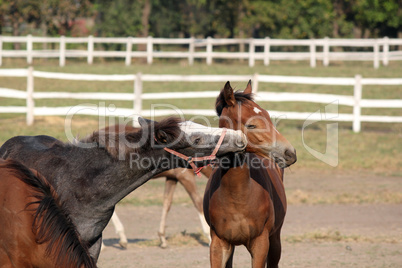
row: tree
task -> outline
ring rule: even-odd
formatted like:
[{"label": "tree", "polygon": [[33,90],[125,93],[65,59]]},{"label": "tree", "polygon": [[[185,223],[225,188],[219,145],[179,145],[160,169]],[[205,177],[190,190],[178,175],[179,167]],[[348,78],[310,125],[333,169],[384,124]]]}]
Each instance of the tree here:
[{"label": "tree", "polygon": [[[18,36],[22,33],[20,31],[22,23],[27,23],[34,22],[38,20],[40,16],[39,4],[39,0],[13,0],[7,1],[2,2],[1,7],[2,20],[4,21],[8,20],[12,27],[12,36]],[[14,43],[14,49],[20,49],[20,43]]]},{"label": "tree", "polygon": [[41,0],[40,3],[40,23],[43,35],[71,35],[71,30],[73,29],[75,20],[79,17],[91,16],[93,14],[92,5],[89,0]]},{"label": "tree", "polygon": [[355,0],[352,4],[352,9],[355,13],[354,17],[356,24],[361,30],[362,36],[373,37],[388,36],[393,37],[397,37],[398,33],[402,34],[402,5],[400,0],[389,0],[385,1],[375,0]]},{"label": "tree", "polygon": [[140,36],[142,29],[141,21],[142,11],[141,3],[139,1],[121,0],[110,1],[108,0],[99,0],[95,2],[98,13],[96,27],[97,34],[100,36],[113,37]]},{"label": "tree", "polygon": [[247,15],[244,19],[244,23],[248,25],[249,35],[256,37],[263,37],[268,36],[276,38],[319,38],[332,35],[332,23],[334,16],[333,7],[330,0],[305,0],[301,1],[295,0],[282,0],[280,1],[250,1]]}]

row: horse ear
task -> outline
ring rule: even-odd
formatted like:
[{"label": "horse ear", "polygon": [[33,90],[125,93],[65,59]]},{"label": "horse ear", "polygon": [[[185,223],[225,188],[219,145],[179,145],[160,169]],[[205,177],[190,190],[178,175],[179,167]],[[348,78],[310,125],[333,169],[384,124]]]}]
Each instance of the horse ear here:
[{"label": "horse ear", "polygon": [[168,142],[168,135],[166,134],[167,133],[161,130],[158,130],[155,134],[155,138],[158,143],[161,144],[167,144]]},{"label": "horse ear", "polygon": [[252,89],[251,78],[248,83],[246,88],[243,93],[248,94],[252,94]]},{"label": "horse ear", "polygon": [[148,121],[142,117],[138,117],[138,121],[141,127],[144,128],[148,126]]},{"label": "horse ear", "polygon": [[138,117],[138,121],[141,127],[144,128],[148,127],[155,123],[155,121],[141,117]]},{"label": "horse ear", "polygon": [[234,93],[229,81],[225,84],[223,91],[224,91],[224,95],[225,101],[226,102],[228,106],[234,106],[236,102],[235,100]]}]

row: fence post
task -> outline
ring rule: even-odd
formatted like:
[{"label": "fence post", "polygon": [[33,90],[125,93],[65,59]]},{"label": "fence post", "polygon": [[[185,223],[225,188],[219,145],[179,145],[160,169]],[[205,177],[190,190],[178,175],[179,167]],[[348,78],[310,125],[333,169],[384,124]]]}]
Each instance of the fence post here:
[{"label": "fence post", "polygon": [[265,37],[264,42],[264,65],[267,66],[270,64],[270,39],[269,37]]},{"label": "fence post", "polygon": [[377,39],[376,39],[373,46],[374,55],[373,60],[374,61],[373,64],[375,69],[378,69],[379,67],[379,43]]},{"label": "fence post", "polygon": [[249,40],[249,67],[253,67],[255,64],[255,47],[254,40],[255,39],[251,38]]},{"label": "fence post", "polygon": [[196,38],[192,37],[189,40],[189,55],[188,57],[189,65],[193,65],[194,64],[194,60],[195,44],[195,39]]},{"label": "fence post", "polygon": [[65,66],[65,61],[66,47],[65,36],[61,36],[60,39],[60,51],[59,66],[61,67]]},{"label": "fence post", "polygon": [[362,83],[361,85],[362,76],[360,75],[355,75],[354,95],[353,117],[353,131],[356,133],[360,132],[361,128],[361,123],[360,119],[361,111],[360,103],[362,95]]},{"label": "fence post", "polygon": [[252,93],[255,94],[258,92],[259,76],[259,74],[258,73],[254,73],[253,77],[252,86]]},{"label": "fence post", "polygon": [[207,40],[207,45],[206,50],[207,54],[206,61],[207,65],[211,65],[212,63],[212,53],[213,49],[212,44],[212,40],[210,36],[208,36],[206,42]]},{"label": "fence post", "polygon": [[384,37],[383,40],[384,44],[383,42],[383,64],[384,66],[388,66],[389,60],[389,39],[388,37]]},{"label": "fence post", "polygon": [[142,73],[140,72],[136,74],[136,75],[134,83],[134,113],[139,116],[141,116],[142,106],[142,86],[143,88],[142,79]]},{"label": "fence post", "polygon": [[316,48],[315,41],[316,40],[312,39],[309,41],[311,42],[310,45],[310,66],[311,68],[315,68],[316,66]]},{"label": "fence post", "polygon": [[131,64],[131,60],[132,44],[132,38],[131,36],[127,38],[126,48],[126,52],[125,65],[128,66]]},{"label": "fence post", "polygon": [[2,36],[0,36],[0,67],[2,64],[2,53],[3,45]]},{"label": "fence post", "polygon": [[324,38],[323,55],[323,64],[324,66],[328,66],[329,64],[329,38],[327,37]]},{"label": "fence post", "polygon": [[28,64],[32,64],[32,57],[33,59],[32,54],[33,46],[32,39],[32,35],[28,34],[30,35],[27,35],[27,62]]},{"label": "fence post", "polygon": [[88,44],[87,51],[88,53],[87,58],[87,62],[88,64],[92,64],[93,63],[93,59],[94,43],[93,36],[91,35],[89,36],[88,37]]},{"label": "fence post", "polygon": [[32,125],[34,121],[34,101],[33,97],[34,87],[33,66],[29,66],[27,70],[28,71],[27,76],[27,93],[26,104],[27,108],[26,121],[28,126]]},{"label": "fence post", "polygon": [[153,60],[153,38],[152,36],[148,36],[147,41],[147,62],[148,64],[152,64]]}]

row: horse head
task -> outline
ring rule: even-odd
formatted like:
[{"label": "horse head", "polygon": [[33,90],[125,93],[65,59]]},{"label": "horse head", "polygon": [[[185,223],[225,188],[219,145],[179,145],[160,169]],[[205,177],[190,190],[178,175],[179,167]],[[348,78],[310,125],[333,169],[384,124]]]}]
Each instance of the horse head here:
[{"label": "horse head", "polygon": [[240,131],[229,129],[207,127],[190,121],[181,122],[177,124],[180,132],[173,135],[160,126],[164,121],[155,125],[159,127],[154,127],[154,122],[140,118],[139,121],[142,129],[155,129],[149,133],[154,133],[153,139],[155,143],[151,146],[154,148],[162,148],[170,153],[188,161],[192,167],[196,170],[195,164],[192,162],[202,162],[214,159],[231,152],[240,152],[245,150],[247,143],[247,137]]},{"label": "horse head", "polygon": [[217,113],[220,118],[219,123],[219,127],[229,128],[242,131],[247,136],[248,142],[246,151],[254,153],[263,157],[273,159],[282,168],[288,167],[297,161],[296,151],[286,138],[278,131],[272,122],[269,113],[254,102],[252,95],[251,79],[247,85],[246,89],[242,92],[234,92],[228,80],[216,101],[216,109]]}]

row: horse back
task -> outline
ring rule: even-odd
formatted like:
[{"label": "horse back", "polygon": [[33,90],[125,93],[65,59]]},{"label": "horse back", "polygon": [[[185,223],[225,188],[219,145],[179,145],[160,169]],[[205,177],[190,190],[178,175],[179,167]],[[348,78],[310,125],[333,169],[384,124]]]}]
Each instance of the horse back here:
[{"label": "horse back", "polygon": [[0,157],[4,159],[11,158],[17,158],[19,154],[23,151],[31,152],[42,151],[50,148],[54,146],[62,146],[65,144],[57,139],[49,136],[43,135],[39,135],[37,136],[16,136],[6,141],[0,148]]},{"label": "horse back", "polygon": [[13,159],[31,168],[43,171],[47,171],[47,174],[44,174],[50,181],[53,185],[53,179],[57,178],[54,173],[58,173],[53,169],[49,168],[53,162],[61,161],[60,158],[64,158],[63,154],[55,155],[47,153],[54,149],[59,148],[63,149],[66,145],[62,142],[52,137],[44,135],[40,135],[38,136],[16,136],[6,141],[0,148],[0,158],[7,159]]}]

